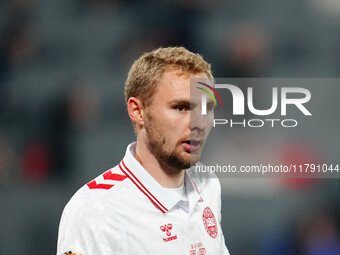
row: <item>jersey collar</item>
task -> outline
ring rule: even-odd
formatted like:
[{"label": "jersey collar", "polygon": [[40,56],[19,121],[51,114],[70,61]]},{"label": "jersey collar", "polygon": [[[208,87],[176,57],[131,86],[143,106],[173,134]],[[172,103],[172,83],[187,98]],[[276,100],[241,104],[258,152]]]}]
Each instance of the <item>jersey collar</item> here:
[{"label": "jersey collar", "polygon": [[[127,147],[126,153],[123,159],[119,165],[120,168],[129,178],[144,195],[149,198],[152,203],[161,211],[166,214],[170,210],[179,202],[178,197],[171,194],[164,189],[143,167],[135,158],[134,156],[136,149],[136,141]],[[185,175],[185,185],[190,207],[188,211],[191,211],[196,203],[203,200],[199,192],[197,185],[199,180],[195,180],[195,178],[192,178],[188,170],[186,170]]]}]

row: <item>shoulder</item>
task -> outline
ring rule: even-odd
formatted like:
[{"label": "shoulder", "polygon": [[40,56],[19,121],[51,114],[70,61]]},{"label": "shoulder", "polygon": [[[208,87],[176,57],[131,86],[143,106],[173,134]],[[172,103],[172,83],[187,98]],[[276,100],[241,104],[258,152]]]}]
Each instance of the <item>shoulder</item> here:
[{"label": "shoulder", "polygon": [[129,181],[116,167],[105,172],[79,189],[73,196],[64,208],[59,225],[58,242],[58,255],[67,250],[77,250],[77,254],[108,254],[108,249],[116,250],[118,254],[125,254],[126,248],[126,232],[121,220],[119,209],[124,203],[124,189],[129,189],[127,188]]},{"label": "shoulder", "polygon": [[104,172],[81,187],[72,197],[65,207],[63,214],[67,215],[74,214],[72,213],[79,215],[79,210],[83,213],[89,213],[93,215],[97,215],[105,211],[104,208],[111,207],[120,203],[123,198],[124,190],[129,182],[128,177],[120,170],[119,165]]}]

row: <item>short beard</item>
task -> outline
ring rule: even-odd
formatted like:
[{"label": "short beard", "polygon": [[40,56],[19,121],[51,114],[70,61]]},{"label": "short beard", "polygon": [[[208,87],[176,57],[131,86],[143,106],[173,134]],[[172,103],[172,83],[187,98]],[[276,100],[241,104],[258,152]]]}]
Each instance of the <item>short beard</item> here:
[{"label": "short beard", "polygon": [[177,153],[175,151],[171,152],[166,151],[165,147],[169,142],[165,137],[161,137],[153,126],[150,116],[147,116],[146,125],[145,124],[146,136],[145,138],[147,147],[156,158],[159,163],[166,173],[170,175],[174,175],[178,174],[183,170],[189,168],[191,165],[190,159],[189,162],[184,159]]}]

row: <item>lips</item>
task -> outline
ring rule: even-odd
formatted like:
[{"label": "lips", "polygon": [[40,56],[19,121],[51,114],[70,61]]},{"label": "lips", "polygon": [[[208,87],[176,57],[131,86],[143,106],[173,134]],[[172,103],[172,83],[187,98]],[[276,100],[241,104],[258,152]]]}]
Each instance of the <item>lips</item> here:
[{"label": "lips", "polygon": [[199,150],[199,149],[201,145],[201,141],[198,139],[189,139],[191,140],[187,140],[182,143],[185,150],[189,152],[194,152],[198,150]]}]

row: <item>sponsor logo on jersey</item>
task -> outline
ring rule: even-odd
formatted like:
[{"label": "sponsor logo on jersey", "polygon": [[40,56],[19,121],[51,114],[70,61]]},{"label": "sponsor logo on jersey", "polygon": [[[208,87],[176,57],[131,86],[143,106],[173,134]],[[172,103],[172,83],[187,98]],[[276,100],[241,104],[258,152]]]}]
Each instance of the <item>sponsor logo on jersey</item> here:
[{"label": "sponsor logo on jersey", "polygon": [[174,240],[178,239],[177,238],[177,235],[172,235],[171,233],[172,227],[173,227],[171,223],[170,223],[160,226],[160,230],[163,232],[165,232],[167,237],[163,238],[163,242],[168,242]]},{"label": "sponsor logo on jersey", "polygon": [[203,210],[203,214],[202,217],[204,226],[209,236],[215,239],[216,238],[218,233],[217,226],[217,222],[215,217],[213,213],[209,207],[207,207]]}]

